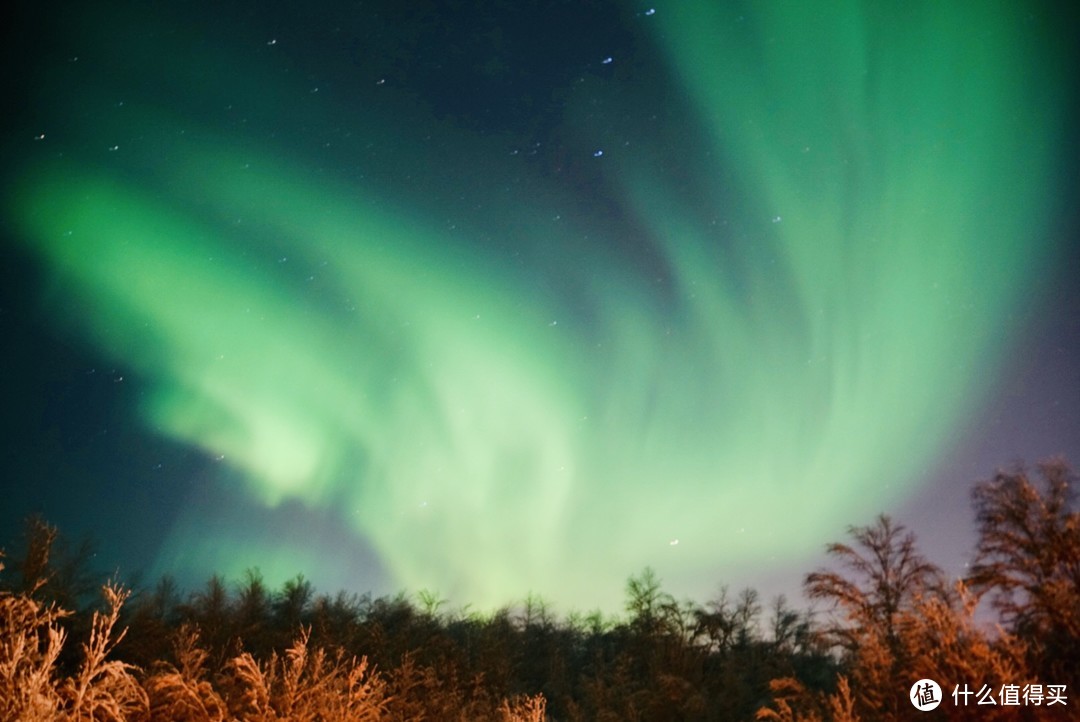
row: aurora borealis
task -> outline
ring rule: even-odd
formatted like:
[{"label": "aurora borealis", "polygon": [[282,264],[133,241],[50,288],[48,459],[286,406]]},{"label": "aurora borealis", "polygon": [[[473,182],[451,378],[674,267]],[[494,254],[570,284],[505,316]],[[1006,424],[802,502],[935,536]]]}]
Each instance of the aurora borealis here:
[{"label": "aurora borealis", "polygon": [[[145,562],[156,573],[235,576],[257,565],[273,584],[302,572],[321,584],[438,590],[456,603],[493,607],[537,591],[565,606],[617,608],[624,578],[650,564],[676,591],[705,596],[725,577],[806,558],[847,525],[909,500],[989,397],[1036,301],[1027,289],[1068,253],[1058,236],[1071,79],[1051,10],[1012,3],[839,3],[826,12],[804,3],[683,3],[544,9],[535,48],[522,47],[531,13],[496,3],[462,17],[436,3],[416,12],[345,4],[200,16],[178,6],[154,18],[126,5],[52,21],[58,36],[35,61],[28,106],[5,145],[13,159],[3,198],[11,238],[41,271],[33,296],[53,334],[77,340],[139,387],[123,415],[143,433],[197,453],[210,480],[186,497],[183,467],[163,481],[140,462],[111,470],[130,485],[169,484],[176,504]],[[282,533],[258,509],[334,521],[337,548],[330,554],[317,530]],[[375,559],[366,580],[342,559]]]}]

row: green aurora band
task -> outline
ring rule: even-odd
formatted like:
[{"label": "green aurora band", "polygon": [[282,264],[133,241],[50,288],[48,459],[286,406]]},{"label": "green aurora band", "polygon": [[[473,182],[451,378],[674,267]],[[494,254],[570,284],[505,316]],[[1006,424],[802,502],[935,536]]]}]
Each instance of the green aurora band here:
[{"label": "green aurora band", "polygon": [[[32,155],[7,200],[20,234],[56,275],[44,298],[57,317],[148,383],[144,422],[156,431],[220,458],[255,502],[272,507],[288,502],[339,514],[403,589],[431,589],[485,609],[534,591],[570,606],[614,608],[627,575],[651,564],[676,592],[701,595],[726,576],[811,554],[847,524],[904,499],[981,399],[1008,344],[1009,316],[1052,249],[1044,240],[1061,110],[1052,46],[1012,2],[847,3],[679,3],[638,15],[664,49],[700,131],[686,160],[698,189],[692,202],[641,156],[607,154],[605,172],[669,277],[663,294],[627,271],[600,229],[591,248],[579,248],[582,222],[551,223],[559,192],[536,180],[507,190],[508,161],[500,157],[475,172],[495,220],[515,244],[564,274],[576,300],[442,220],[454,199],[430,169],[412,194],[379,182],[393,173],[374,159],[363,179],[325,172],[323,163],[237,124],[203,123],[139,91],[154,71],[131,66],[108,98],[127,93],[123,108],[88,110],[68,129],[71,137],[117,139],[117,151]],[[181,514],[157,565],[161,571],[192,568],[234,575],[256,564],[274,584],[301,571],[316,579],[334,577],[316,549],[287,548],[247,536],[242,518],[210,537],[194,516]],[[324,98],[297,100],[306,89],[203,48],[201,60],[168,76],[178,96],[277,112],[296,128],[343,113]],[[354,119],[357,143],[339,152],[361,164],[364,139],[379,138],[415,167],[465,165],[472,152],[505,157],[505,150],[454,128],[427,127],[457,152],[415,150],[391,113]],[[63,68],[44,87],[74,88],[77,69]],[[701,220],[711,213],[725,216],[722,231]]]}]

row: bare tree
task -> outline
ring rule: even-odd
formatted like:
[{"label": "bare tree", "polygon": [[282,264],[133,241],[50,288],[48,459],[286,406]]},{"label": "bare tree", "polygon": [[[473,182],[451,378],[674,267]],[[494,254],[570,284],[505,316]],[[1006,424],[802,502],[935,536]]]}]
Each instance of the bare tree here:
[{"label": "bare tree", "polygon": [[904,636],[918,612],[919,605],[929,598],[947,598],[941,570],[918,553],[914,535],[885,515],[880,515],[872,525],[848,528],[855,545],[836,543],[827,546],[828,553],[840,563],[841,571],[820,570],[808,575],[804,583],[809,598],[829,601],[841,618],[826,632],[845,649],[856,706],[860,715],[881,720],[899,720],[910,709],[905,698],[895,693],[896,680],[905,679],[911,660]]},{"label": "bare tree", "polygon": [[857,545],[834,543],[827,546],[828,554],[838,561],[844,571],[821,570],[808,574],[804,584],[809,598],[831,602],[842,612],[848,624],[843,627],[872,627],[882,632],[882,636],[894,646],[899,637],[901,614],[911,610],[916,601],[927,595],[945,595],[945,585],[941,570],[917,552],[915,535],[886,515],[880,515],[872,525],[849,528],[848,532]]},{"label": "bare tree", "polygon": [[1027,641],[1034,657],[1032,663],[1040,674],[1077,685],[1080,681],[1076,660],[1080,659],[1080,512],[1077,508],[1075,490],[1077,478],[1064,460],[1054,459],[1038,465],[1034,474],[1020,466],[998,473],[991,479],[977,484],[972,493],[979,538],[976,557],[968,583],[973,590],[988,595],[1007,628]]}]

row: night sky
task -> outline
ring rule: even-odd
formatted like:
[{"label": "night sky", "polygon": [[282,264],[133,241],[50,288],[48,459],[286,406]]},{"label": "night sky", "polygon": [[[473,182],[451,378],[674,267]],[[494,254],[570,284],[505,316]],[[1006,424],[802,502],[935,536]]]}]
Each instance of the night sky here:
[{"label": "night sky", "polygon": [[673,594],[707,600],[721,584],[797,594],[802,574],[820,564],[823,545],[884,510],[916,530],[930,558],[959,575],[972,541],[969,487],[1001,466],[1061,454],[1080,464],[1080,342],[1075,15],[1035,2],[406,2],[21,4],[5,44],[0,327],[3,370],[0,543],[16,541],[24,517],[37,511],[71,537],[94,537],[99,568],[149,580],[167,572],[191,589],[216,571],[233,580],[256,566],[273,586],[301,572],[324,591],[434,590],[460,607],[491,608],[537,592],[561,609],[619,609],[625,578],[651,565]]}]

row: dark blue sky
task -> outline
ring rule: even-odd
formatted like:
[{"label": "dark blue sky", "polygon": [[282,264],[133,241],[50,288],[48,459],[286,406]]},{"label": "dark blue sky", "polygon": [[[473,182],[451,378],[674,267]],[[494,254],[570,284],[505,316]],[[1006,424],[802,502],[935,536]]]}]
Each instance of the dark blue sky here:
[{"label": "dark blue sky", "polygon": [[[312,188],[327,179],[382,189],[379,209],[404,209],[402,220],[444,224],[437,252],[455,260],[446,282],[470,286],[469,274],[496,262],[522,283],[509,305],[527,318],[532,297],[551,293],[549,307],[578,310],[579,338],[601,347],[608,313],[615,328],[621,312],[614,294],[595,301],[593,283],[616,275],[629,289],[652,283],[638,302],[656,316],[656,327],[679,333],[678,261],[644,227],[626,188],[630,181],[598,164],[603,149],[649,145],[647,165],[698,224],[713,223],[717,205],[741,203],[735,162],[719,163],[726,197],[710,200],[701,170],[715,162],[702,141],[708,122],[696,119],[657,38],[641,23],[650,7],[609,3],[395,3],[214,5],[170,3],[158,17],[114,3],[102,7],[94,28],[72,22],[66,5],[19,3],[15,33],[7,33],[5,94],[11,109],[3,121],[4,184],[13,187],[43,154],[105,162],[114,139],[98,132],[116,103],[151,104],[204,140],[271,149],[310,175]],[[319,550],[344,583],[386,591],[402,581],[389,560],[341,510],[339,497],[321,505],[290,499],[274,507],[245,491],[246,469],[231,467],[206,449],[155,428],[141,410],[161,385],[153,366],[106,349],[81,296],[43,259],[23,229],[5,215],[0,244],[0,337],[4,338],[0,458],[0,546],[15,541],[25,516],[38,512],[72,538],[88,534],[98,542],[100,569],[128,574],[160,571],[162,551],[177,544],[176,529],[204,517],[204,536],[228,544],[230,526],[243,517],[250,543]],[[986,395],[973,395],[961,421],[949,426],[942,448],[905,473],[907,489],[885,509],[917,532],[927,556],[959,575],[973,539],[968,496],[972,483],[1002,466],[1060,455],[1080,464],[1080,286],[1080,218],[1077,214],[1077,135],[1072,132],[1052,150],[1058,162],[1044,205],[1055,213],[1036,233],[1048,253],[1020,302],[1003,318],[993,363],[969,363],[969,374],[988,374]],[[214,212],[161,180],[181,155],[166,145],[127,162],[115,177],[156,189],[155,194],[205,222]],[[747,561],[727,582],[791,594],[822,557],[806,551],[768,564]],[[1061,33],[1049,41],[1063,43],[1077,27],[1075,12],[1033,2],[1030,16]],[[572,219],[577,232],[546,243],[517,231],[542,217]],[[1076,128],[1076,72],[1062,72],[1065,126]],[[289,89],[332,97],[325,105],[291,106]],[[731,287],[751,286],[752,271],[724,267]],[[215,570],[188,567],[180,575],[187,584]],[[295,295],[309,276],[278,279]],[[697,496],[680,487],[686,505],[697,505]],[[123,137],[117,146],[137,145],[141,138]],[[244,58],[233,68],[216,58]]]}]

